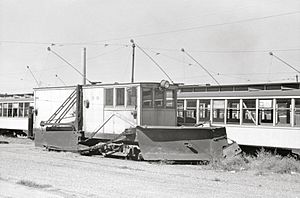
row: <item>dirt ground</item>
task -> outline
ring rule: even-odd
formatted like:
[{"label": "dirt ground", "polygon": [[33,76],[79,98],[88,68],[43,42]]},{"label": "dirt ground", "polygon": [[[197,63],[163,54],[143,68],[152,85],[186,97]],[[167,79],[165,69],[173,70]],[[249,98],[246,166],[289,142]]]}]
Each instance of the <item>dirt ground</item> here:
[{"label": "dirt ground", "polygon": [[50,152],[46,151],[41,148],[36,148],[31,140],[0,137],[0,141],[6,141],[10,144],[0,144],[0,197],[11,197],[15,198],[30,197],[99,197],[300,197],[300,174],[276,174],[269,173],[265,175],[259,175],[252,171],[228,172],[212,170],[208,170],[206,166],[202,165],[169,165],[161,163],[157,163],[139,162],[126,160],[106,158],[99,156],[88,157],[73,153],[55,152]]}]

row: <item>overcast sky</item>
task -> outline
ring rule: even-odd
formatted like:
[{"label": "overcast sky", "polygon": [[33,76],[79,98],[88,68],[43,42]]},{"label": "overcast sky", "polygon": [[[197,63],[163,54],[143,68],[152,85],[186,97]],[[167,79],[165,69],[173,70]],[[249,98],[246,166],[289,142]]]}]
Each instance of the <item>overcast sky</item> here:
[{"label": "overcast sky", "polygon": [[[182,48],[208,70],[220,84],[227,84],[295,81],[296,71],[269,55],[269,50],[300,71],[300,0],[165,0],[25,0],[0,0],[0,93],[8,93],[31,92],[32,88],[38,86],[27,67],[31,69],[40,86],[48,86],[73,85],[82,83],[82,78],[75,70],[65,63],[51,52],[47,51],[48,45],[82,72],[82,56],[83,48],[87,47],[87,78],[92,81],[113,82],[129,82],[131,78],[131,57],[132,51],[130,39],[134,39],[136,43],[164,69],[174,82],[190,84],[217,84],[199,65],[179,50]],[[136,49],[135,69],[135,81],[159,81],[163,79],[168,79],[160,70],[140,49]]]}]

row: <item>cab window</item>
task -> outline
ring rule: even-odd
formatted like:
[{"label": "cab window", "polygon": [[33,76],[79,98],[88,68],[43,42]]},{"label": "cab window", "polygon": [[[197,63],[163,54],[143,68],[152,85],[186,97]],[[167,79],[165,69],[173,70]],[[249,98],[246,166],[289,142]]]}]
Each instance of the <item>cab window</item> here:
[{"label": "cab window", "polygon": [[164,91],[162,89],[156,88],[155,87],[154,98],[154,103],[155,107],[160,107],[160,108],[164,107]]},{"label": "cab window", "polygon": [[118,106],[124,106],[125,102],[125,92],[124,88],[116,88],[116,101],[117,99],[116,104]]},{"label": "cab window", "polygon": [[143,88],[142,91],[142,106],[145,107],[152,107],[153,103],[153,93],[152,88]]},{"label": "cab window", "polygon": [[105,89],[105,106],[113,106],[113,89],[111,88],[107,88],[109,89]]},{"label": "cab window", "polygon": [[174,90],[167,90],[166,93],[166,107],[169,108],[173,108],[175,105],[175,97]]},{"label": "cab window", "polygon": [[135,87],[129,87],[131,88],[127,88],[127,106],[136,106],[137,102],[137,88]]}]

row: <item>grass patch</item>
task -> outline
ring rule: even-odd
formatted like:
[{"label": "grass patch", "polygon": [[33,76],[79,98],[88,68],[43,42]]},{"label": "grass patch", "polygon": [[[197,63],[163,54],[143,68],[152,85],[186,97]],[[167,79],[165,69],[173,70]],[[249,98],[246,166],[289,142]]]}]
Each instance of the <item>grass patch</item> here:
[{"label": "grass patch", "polygon": [[34,188],[36,188],[40,189],[52,187],[51,185],[45,184],[38,184],[32,181],[26,180],[21,180],[16,183],[18,184]]},{"label": "grass patch", "polygon": [[294,158],[289,156],[285,157],[275,154],[261,150],[254,156],[247,155],[243,154],[230,158],[221,160],[210,164],[209,167],[213,169],[218,169],[228,171],[233,171],[252,170],[257,171],[257,175],[264,175],[269,172],[282,174],[300,173],[300,161]]},{"label": "grass patch", "polygon": [[284,173],[290,173],[295,172],[300,173],[300,161],[292,157],[285,157],[261,150],[261,151],[257,153],[257,157],[255,157],[251,160],[250,161],[250,168],[263,172],[266,171],[283,174]]}]

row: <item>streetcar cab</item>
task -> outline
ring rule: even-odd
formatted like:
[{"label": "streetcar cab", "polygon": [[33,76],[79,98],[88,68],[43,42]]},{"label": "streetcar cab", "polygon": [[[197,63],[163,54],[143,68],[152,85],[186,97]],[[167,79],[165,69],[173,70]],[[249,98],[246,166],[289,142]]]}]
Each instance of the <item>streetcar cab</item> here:
[{"label": "streetcar cab", "polygon": [[63,127],[67,126],[78,131],[84,131],[87,136],[95,134],[95,138],[105,136],[109,134],[119,134],[129,128],[133,128],[138,125],[157,126],[177,126],[176,113],[177,85],[171,85],[165,80],[160,83],[149,83],[149,82],[102,84],[92,85],[57,87],[35,88],[35,108],[38,112],[35,116],[35,126],[36,130],[42,130],[48,127],[48,130],[59,130],[58,126]]},{"label": "streetcar cab", "polygon": [[102,133],[110,133],[117,134],[121,133],[126,129],[137,125],[160,126],[176,126],[176,101],[177,85],[170,85],[167,81],[162,81],[162,83],[121,83],[93,86],[83,86],[83,129],[87,134],[94,131],[98,126],[99,132],[97,135]]}]

